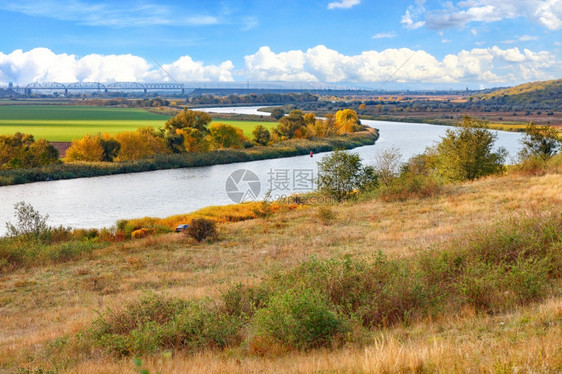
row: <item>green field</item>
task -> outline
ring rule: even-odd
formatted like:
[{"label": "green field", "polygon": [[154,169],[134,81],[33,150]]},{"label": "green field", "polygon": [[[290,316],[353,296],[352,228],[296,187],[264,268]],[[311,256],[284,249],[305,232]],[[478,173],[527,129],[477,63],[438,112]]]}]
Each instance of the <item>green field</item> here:
[{"label": "green field", "polygon": [[[151,126],[157,128],[163,127],[169,116],[149,112],[143,109],[64,105],[0,105],[0,135],[18,132],[33,134],[36,139],[44,138],[50,141],[68,142],[80,138],[86,134],[108,133],[112,135],[124,131],[133,131],[141,127]],[[252,129],[259,123],[250,121],[218,120],[241,128],[247,136],[251,136]],[[276,126],[274,122],[258,122],[268,128]]]}]

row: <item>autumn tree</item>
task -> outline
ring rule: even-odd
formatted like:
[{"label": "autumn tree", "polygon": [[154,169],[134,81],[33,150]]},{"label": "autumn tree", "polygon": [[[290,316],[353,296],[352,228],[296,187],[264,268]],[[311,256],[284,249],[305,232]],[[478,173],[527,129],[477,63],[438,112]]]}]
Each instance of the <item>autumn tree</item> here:
[{"label": "autumn tree", "polygon": [[237,149],[243,148],[246,141],[247,140],[244,135],[241,129],[228,124],[220,123],[214,123],[209,127],[211,146],[214,149],[234,148]]},{"label": "autumn tree", "polygon": [[23,168],[31,168],[57,162],[59,155],[57,150],[50,144],[46,140],[42,139],[35,141],[33,136],[28,134],[24,134],[17,132],[13,136],[5,135],[0,135],[0,170]]},{"label": "autumn tree", "polygon": [[335,117],[336,123],[338,127],[338,134],[352,133],[359,130],[359,119],[357,114],[354,110],[348,109],[343,109],[336,112]]},{"label": "autumn tree", "polygon": [[285,116],[279,120],[279,125],[273,131],[282,139],[291,139],[299,135],[298,131],[302,133],[302,131],[306,126],[305,121],[302,110],[292,110],[288,116]]},{"label": "autumn tree", "polygon": [[126,161],[137,160],[150,157],[159,154],[165,154],[170,152],[166,146],[166,145],[163,135],[152,127],[148,127],[144,128],[141,128],[133,132],[123,132],[116,135],[115,138],[121,146],[115,161]]},{"label": "autumn tree", "polygon": [[270,134],[269,130],[262,125],[257,125],[254,129],[252,133],[254,138],[254,140],[257,144],[264,145],[264,146],[268,144],[271,138],[271,134]]},{"label": "autumn tree", "polygon": [[166,143],[171,152],[177,153],[200,151],[208,148],[205,139],[209,131],[208,127],[212,120],[211,116],[204,112],[185,109],[177,115],[166,122],[164,130],[166,131]]},{"label": "autumn tree", "polygon": [[105,151],[102,145],[100,136],[85,135],[80,139],[72,141],[72,145],[67,151],[65,161],[71,161],[100,162],[105,160]]},{"label": "autumn tree", "polygon": [[315,126],[315,135],[321,137],[329,137],[337,135],[338,127],[334,115],[330,113],[326,115],[326,118],[321,120],[317,120]]},{"label": "autumn tree", "polygon": [[176,129],[194,128],[206,134],[208,133],[208,125],[211,123],[212,119],[210,115],[204,112],[200,111],[194,111],[185,109],[174,117],[170,118],[165,125],[165,130],[169,133],[174,134]]}]

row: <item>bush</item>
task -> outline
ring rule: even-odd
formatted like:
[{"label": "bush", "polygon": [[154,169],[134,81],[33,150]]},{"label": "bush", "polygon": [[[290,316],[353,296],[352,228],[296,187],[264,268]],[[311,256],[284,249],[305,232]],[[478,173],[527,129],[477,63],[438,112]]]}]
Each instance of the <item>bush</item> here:
[{"label": "bush", "polygon": [[473,180],[487,175],[498,174],[504,171],[503,163],[507,154],[506,150],[502,148],[495,152],[492,151],[497,136],[487,130],[486,123],[474,120],[469,117],[464,117],[463,121],[453,130],[447,130],[446,134],[435,148],[437,159],[437,173],[446,180],[454,181]]},{"label": "bush", "polygon": [[186,231],[187,235],[192,238],[199,242],[200,242],[206,239],[215,240],[217,237],[216,223],[214,221],[203,218],[193,219],[189,227]]},{"label": "bush", "polygon": [[218,308],[206,301],[192,302],[177,298],[168,297],[164,295],[150,293],[146,295],[119,311],[108,310],[94,321],[91,328],[84,333],[81,338],[85,345],[92,345],[119,356],[149,354],[164,349],[184,349],[191,350],[215,348],[223,348],[240,342],[241,319],[221,312]]},{"label": "bush", "polygon": [[338,335],[342,335],[348,328],[345,320],[335,312],[329,302],[323,295],[308,289],[300,291],[290,290],[274,296],[265,308],[258,310],[255,316],[253,326],[257,337],[267,337],[278,343],[293,349],[307,349],[330,346],[337,340]]},{"label": "bush", "polygon": [[332,154],[323,158],[318,164],[318,186],[320,190],[327,193],[338,201],[342,201],[350,196],[354,190],[371,188],[377,184],[377,178],[372,167],[364,167],[359,157],[356,153],[352,153],[337,150],[332,153]]},{"label": "bush", "polygon": [[29,239],[44,241],[49,241],[51,230],[47,223],[48,215],[43,216],[30,205],[22,201],[17,203],[14,205],[16,224],[6,223],[6,225],[8,236],[15,237],[20,237],[25,240],[31,240]]}]

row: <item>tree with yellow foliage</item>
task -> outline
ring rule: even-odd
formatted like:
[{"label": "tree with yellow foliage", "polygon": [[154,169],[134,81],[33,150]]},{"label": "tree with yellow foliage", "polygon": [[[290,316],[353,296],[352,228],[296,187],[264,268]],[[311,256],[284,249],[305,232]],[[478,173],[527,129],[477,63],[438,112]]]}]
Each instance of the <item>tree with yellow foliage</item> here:
[{"label": "tree with yellow foliage", "polygon": [[159,154],[163,154],[170,153],[167,147],[164,139],[162,135],[154,129],[150,127],[140,128],[133,132],[123,132],[116,135],[115,138],[121,146],[115,161],[124,161],[137,160],[153,156]]},{"label": "tree with yellow foliage", "polygon": [[335,117],[336,124],[338,128],[337,133],[340,134],[352,133],[358,130],[358,125],[359,119],[357,114],[354,110],[348,109],[343,109],[336,112]]},{"label": "tree with yellow foliage", "polygon": [[77,140],[73,140],[71,147],[67,150],[65,160],[68,161],[77,161],[96,162],[100,162],[104,161],[104,156],[105,152],[101,142],[101,136],[97,135],[98,136],[84,135],[81,139]]}]

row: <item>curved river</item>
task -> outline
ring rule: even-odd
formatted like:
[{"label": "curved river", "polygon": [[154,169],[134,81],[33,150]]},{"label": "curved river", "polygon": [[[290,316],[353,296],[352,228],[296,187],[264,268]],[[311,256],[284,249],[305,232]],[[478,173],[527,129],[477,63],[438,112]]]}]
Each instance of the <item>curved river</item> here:
[{"label": "curved river", "polygon": [[[49,214],[48,224],[56,226],[61,225],[79,228],[91,228],[110,227],[119,219],[149,216],[162,217],[189,212],[211,205],[223,205],[233,203],[226,191],[225,185],[231,173],[240,169],[251,170],[258,176],[260,183],[253,183],[251,190],[256,191],[256,186],[261,186],[259,196],[263,198],[268,189],[272,189],[273,196],[308,190],[312,187],[308,179],[311,174],[316,175],[316,164],[325,154],[312,156],[304,156],[203,167],[156,171],[139,173],[34,183],[23,185],[0,187],[0,235],[6,234],[4,222],[13,220],[13,205],[21,200],[29,203],[42,214]],[[446,126],[362,120],[363,124],[380,129],[380,137],[376,144],[353,149],[367,163],[373,163],[377,154],[386,149],[397,148],[401,152],[403,161],[414,155],[422,152],[440,138],[447,130]],[[513,160],[521,146],[519,142],[522,135],[517,133],[498,132],[497,146],[505,147]],[[236,108],[205,108],[209,112],[227,112],[249,114],[264,114],[256,111],[259,107],[240,107]],[[240,191],[249,189],[248,185],[239,184]]]}]

